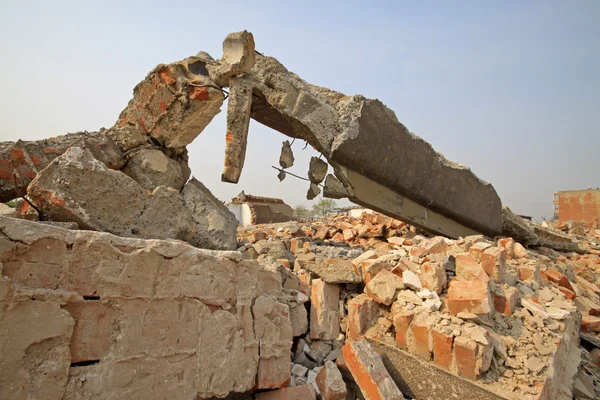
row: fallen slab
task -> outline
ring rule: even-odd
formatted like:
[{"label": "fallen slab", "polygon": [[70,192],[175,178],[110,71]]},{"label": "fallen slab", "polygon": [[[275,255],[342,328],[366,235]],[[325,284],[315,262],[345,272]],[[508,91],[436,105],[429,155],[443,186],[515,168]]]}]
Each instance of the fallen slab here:
[{"label": "fallen slab", "polygon": [[[477,178],[468,168],[449,161],[434,151],[430,144],[412,133],[398,121],[394,113],[377,100],[367,99],[359,95],[349,96],[309,84],[289,71],[274,58],[256,55],[256,66],[243,77],[251,83],[253,93],[251,118],[290,137],[304,139],[325,157],[334,168],[336,176],[351,195],[349,200],[438,233],[454,236],[465,236],[474,231],[494,236],[502,231],[501,202],[493,187]],[[379,191],[387,190],[394,194],[391,204],[374,202],[370,193],[374,187]],[[446,222],[429,222],[429,213],[434,213],[447,219],[452,229],[445,228]],[[417,205],[415,214],[401,208],[404,201],[409,201]],[[368,190],[362,186],[370,182]],[[398,203],[396,209],[390,207]]]},{"label": "fallen slab", "polygon": [[94,158],[91,152],[74,146],[57,158],[38,174],[28,187],[28,195],[42,215],[44,219],[66,222],[76,222],[81,228],[108,232],[127,237],[166,238],[180,239],[192,243],[196,228],[190,213],[178,192],[163,186],[158,187],[150,194],[141,186],[122,172],[109,169],[106,165]]},{"label": "fallen slab", "polygon": [[126,162],[124,155],[112,138],[103,132],[80,132],[36,141],[0,142],[0,202],[6,202],[15,198],[24,196],[28,185],[42,169],[48,166],[52,160],[64,153],[70,147],[79,147],[88,149],[99,160],[112,169],[118,169],[124,166]]}]

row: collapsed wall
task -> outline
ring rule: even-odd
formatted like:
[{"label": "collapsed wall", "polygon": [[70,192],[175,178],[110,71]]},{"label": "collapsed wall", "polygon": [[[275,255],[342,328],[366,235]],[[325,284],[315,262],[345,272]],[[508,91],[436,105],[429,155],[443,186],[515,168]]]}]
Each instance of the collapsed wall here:
[{"label": "collapsed wall", "polygon": [[289,357],[293,337],[288,305],[280,299],[284,294],[279,273],[262,270],[255,261],[243,261],[239,253],[201,250],[179,241],[122,238],[106,233],[70,230],[17,219],[0,217],[0,346],[3,350],[0,360],[0,398],[97,399],[154,398],[188,399],[222,397],[230,393],[283,386],[289,379]]}]

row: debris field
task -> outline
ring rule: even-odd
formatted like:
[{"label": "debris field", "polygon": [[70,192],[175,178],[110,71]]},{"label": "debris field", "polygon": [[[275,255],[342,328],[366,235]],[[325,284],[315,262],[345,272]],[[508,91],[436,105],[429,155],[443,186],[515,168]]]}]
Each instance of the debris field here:
[{"label": "debris field", "polygon": [[[80,132],[42,140],[0,143],[0,202],[15,201],[14,207],[0,203],[0,399],[142,399],[373,400],[462,398],[495,399],[600,399],[600,229],[579,224],[534,223],[518,216],[502,204],[493,186],[479,179],[469,168],[448,160],[399,122],[394,113],[379,101],[340,93],[307,83],[272,58],[255,51],[253,34],[243,31],[227,35],[219,61],[204,52],[174,63],[157,65],[134,89],[133,97],[113,127],[95,132]],[[341,214],[318,219],[240,226],[237,217],[190,172],[186,148],[218,114],[227,97],[227,128],[223,182],[238,183],[243,169],[250,118],[311,146],[322,155],[311,159],[307,174],[307,197],[346,198],[366,209],[358,217]],[[242,192],[237,202],[262,201],[250,208],[249,221],[274,215],[287,221],[288,206]],[[285,180],[295,161],[291,141],[283,141],[278,179]]]}]

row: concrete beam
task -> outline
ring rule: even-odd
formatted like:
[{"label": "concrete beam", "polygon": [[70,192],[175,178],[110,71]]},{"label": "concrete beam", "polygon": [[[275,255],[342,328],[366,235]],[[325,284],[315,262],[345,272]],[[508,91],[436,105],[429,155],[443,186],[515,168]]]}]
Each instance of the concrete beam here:
[{"label": "concrete beam", "polygon": [[394,218],[402,220],[410,224],[429,231],[433,233],[455,238],[479,234],[479,232],[459,223],[400,194],[358,173],[351,170],[346,170],[346,176],[347,180],[351,186],[351,195],[347,198],[352,202],[385,214]]},{"label": "concrete beam", "polygon": [[474,233],[482,233],[493,237],[502,232],[502,217],[501,202],[492,185],[481,180],[466,167],[448,160],[434,150],[430,144],[412,133],[398,120],[393,112],[379,101],[367,99],[360,95],[350,96],[328,89],[312,85],[290,72],[274,58],[257,55],[255,67],[244,76],[251,84],[253,93],[251,118],[288,136],[305,140],[324,156],[331,165],[338,165],[351,171],[355,182],[385,194],[385,200],[376,199],[364,190],[349,199],[355,202],[377,210],[387,215],[407,221],[428,230],[454,237]]}]

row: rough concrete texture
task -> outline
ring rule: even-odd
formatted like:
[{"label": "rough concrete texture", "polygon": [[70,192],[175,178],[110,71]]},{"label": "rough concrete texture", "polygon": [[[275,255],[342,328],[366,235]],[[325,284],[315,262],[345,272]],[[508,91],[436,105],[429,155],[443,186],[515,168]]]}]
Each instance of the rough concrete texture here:
[{"label": "rough concrete texture", "polygon": [[192,217],[178,192],[163,186],[158,187],[150,194],[136,182],[122,172],[112,170],[94,158],[91,152],[77,147],[73,147],[54,160],[42,171],[36,177],[28,187],[28,195],[45,219],[68,222],[76,222],[81,228],[108,232],[127,237],[170,238],[184,240],[193,244],[193,237],[196,228]]},{"label": "rough concrete texture", "polygon": [[25,195],[27,186],[41,170],[45,168],[50,162],[63,153],[69,148],[74,146],[88,149],[99,160],[112,169],[118,169],[124,166],[126,161],[122,152],[112,139],[103,132],[80,132],[37,141],[28,141],[6,142],[0,143],[0,202],[5,202]]},{"label": "rough concrete texture", "polygon": [[[264,286],[271,273],[263,270],[254,261],[242,261],[239,253],[200,250],[182,242],[120,238],[107,233],[69,230],[18,219],[0,217],[0,346],[3,350],[0,360],[0,398],[89,399],[168,398],[187,399],[224,397],[231,392],[244,392],[256,388],[280,387],[286,385],[290,375],[289,356],[292,341],[288,307],[278,300],[282,293],[281,285]],[[91,365],[70,364],[78,361],[90,361]]]},{"label": "rough concrete texture", "polygon": [[522,218],[512,212],[508,207],[504,206],[502,210],[503,214],[503,220],[502,231],[503,235],[510,237],[525,245],[532,246],[545,246],[560,251],[578,251],[578,245],[574,242],[572,238],[555,230],[546,228],[538,224],[533,223]]},{"label": "rough concrete texture", "polygon": [[286,141],[283,142],[280,156],[279,163],[282,168],[290,168],[294,163],[294,158],[290,142],[286,140]]},{"label": "rough concrete texture", "polygon": [[308,199],[306,200],[312,200],[318,196],[321,192],[321,191],[320,187],[316,184],[315,183],[311,183],[307,192],[306,198]]},{"label": "rough concrete texture", "polygon": [[221,180],[225,182],[238,183],[244,164],[252,100],[252,93],[251,88],[246,81],[239,78],[235,78],[230,81],[227,117],[227,126],[224,169],[222,173]]},{"label": "rough concrete texture", "polygon": [[326,162],[317,157],[312,156],[310,161],[309,166],[308,176],[311,183],[318,184],[324,180],[327,173],[328,165]]},{"label": "rough concrete texture", "polygon": [[195,139],[220,111],[221,106],[224,100],[224,95],[221,89],[209,76],[207,69],[207,64],[216,62],[206,53],[202,53],[167,65],[161,64],[154,68],[134,89],[133,98],[119,116],[116,126],[121,127],[131,126],[151,137],[165,147],[174,149],[181,148],[189,144]]},{"label": "rough concrete texture", "polygon": [[208,188],[196,179],[192,178],[185,186],[181,193],[184,202],[191,213],[193,222],[195,225],[195,233],[190,243],[202,248],[222,250],[234,250],[237,246],[236,233],[238,222],[234,215],[221,201],[214,197]]},{"label": "rough concrete texture", "polygon": [[255,64],[255,56],[256,56],[254,39],[252,33],[243,30],[243,31],[231,33],[227,35],[223,43],[223,56],[218,63],[210,63],[207,68],[212,79],[221,86],[226,86],[230,79],[237,75],[241,75],[251,70]]},{"label": "rough concrete texture", "polygon": [[[309,84],[290,72],[274,58],[257,55],[255,67],[246,76],[252,83],[255,96],[253,100],[252,118],[291,137],[303,138],[325,156],[333,166],[339,165],[367,177],[378,184],[415,201],[430,210],[436,211],[477,231],[491,235],[500,233],[502,226],[501,202],[492,186],[478,179],[468,168],[448,161],[425,141],[408,131],[397,119],[394,113],[377,100],[366,99],[361,96],[346,96],[334,91]],[[352,191],[353,183],[346,180],[336,172],[336,176]]]},{"label": "rough concrete texture", "polygon": [[155,148],[142,148],[129,154],[127,164],[122,170],[125,174],[129,176],[145,189],[151,191],[160,186],[170,187],[180,191],[189,177],[189,169],[182,166],[180,162],[170,158],[163,152]]}]

